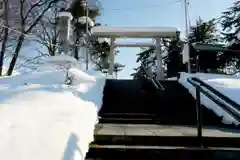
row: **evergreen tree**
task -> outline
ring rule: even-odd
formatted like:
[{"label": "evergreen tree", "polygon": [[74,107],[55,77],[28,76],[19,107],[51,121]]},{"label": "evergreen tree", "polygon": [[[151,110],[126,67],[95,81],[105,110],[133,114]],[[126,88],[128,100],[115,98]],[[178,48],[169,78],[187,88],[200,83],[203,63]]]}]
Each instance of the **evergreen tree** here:
[{"label": "evergreen tree", "polygon": [[[72,4],[69,10],[72,14],[74,18],[73,21],[74,27],[74,31],[76,35],[75,41],[74,54],[76,58],[78,58],[79,46],[80,40],[86,33],[86,25],[85,20],[83,23],[80,19],[81,17],[85,17],[88,10],[88,17],[95,22],[96,22],[96,18],[96,17],[100,15],[100,5],[96,2],[99,2],[97,0],[75,0]],[[93,61],[95,65],[95,69],[100,71],[103,72],[107,69],[109,68],[108,58],[110,53],[110,46],[108,42],[107,41],[101,42],[98,41],[100,40],[96,37],[85,37],[88,42],[87,47],[88,45],[88,49],[90,56],[91,60]],[[99,23],[95,23],[94,27],[95,26],[100,26],[101,24]],[[88,9],[86,10],[86,1],[87,1],[88,6],[87,4]],[[89,24],[89,29],[90,31],[91,27]],[[114,64],[116,65],[120,65],[119,63]],[[124,68],[119,66],[118,69],[122,68]]]},{"label": "evergreen tree", "polygon": [[[79,45],[82,45],[83,41],[82,43],[81,39],[86,39],[84,40],[88,41],[88,37],[86,31],[86,26],[88,23],[88,29],[90,29],[92,27],[89,22],[90,21],[95,21],[96,18],[99,14],[100,16],[100,10],[98,5],[90,5],[88,4],[89,0],[77,0],[73,1],[69,9],[68,10],[72,13],[73,17],[73,19],[72,21],[74,25],[73,29],[74,31],[74,39],[75,43],[74,48],[74,55],[77,60],[79,56]],[[98,1],[94,0],[96,4],[98,3],[96,2]]]},{"label": "evergreen tree", "polygon": [[[167,76],[169,77],[176,76],[178,72],[182,70],[182,58],[180,54],[182,50],[183,46],[183,41],[181,41],[179,35],[176,38],[172,39],[162,39],[161,43],[162,47],[162,51],[163,67],[166,68]],[[148,76],[147,75],[146,70],[148,70],[148,67],[152,67],[152,74],[156,76],[156,69],[155,71],[156,65],[156,59],[155,48],[149,48],[137,54],[138,57],[137,62],[140,63],[140,66],[134,69],[136,71],[131,75],[136,79],[141,79]]]},{"label": "evergreen tree", "polygon": [[[220,41],[220,37],[217,33],[216,24],[216,20],[214,19],[208,21],[204,21],[200,18],[196,21],[196,25],[190,27],[189,40],[190,44],[198,43],[205,44],[215,44]],[[218,65],[217,59],[218,51],[211,50],[204,50],[194,49],[194,47],[190,46],[190,53],[192,69],[196,71],[200,71],[199,69],[204,72],[207,72],[208,69],[216,69]]]},{"label": "evergreen tree", "polygon": [[224,52],[220,59],[222,64],[222,67],[231,66],[237,70],[239,70],[240,66],[239,56],[240,50],[240,27],[240,23],[239,19],[240,15],[240,2],[239,0],[232,4],[234,5],[226,10],[228,11],[223,12],[221,23],[221,25],[223,29],[224,40],[230,43],[228,47],[229,51]]},{"label": "evergreen tree", "polygon": [[204,21],[199,17],[200,18],[196,21],[196,25],[190,27],[189,40],[190,43],[200,42],[203,43],[210,43],[212,44],[218,42],[220,37],[217,34],[216,23],[216,19],[213,19],[208,21]]},{"label": "evergreen tree", "polygon": [[136,62],[141,64],[136,68],[134,68],[134,73],[133,73],[130,75],[134,78],[132,79],[143,79],[147,77],[146,72],[147,66],[155,66],[156,63],[154,62],[156,61],[155,50],[156,49],[152,48],[147,49],[143,48],[143,51],[137,54],[138,57]]},{"label": "evergreen tree", "polygon": [[229,42],[237,38],[237,35],[240,31],[240,23],[239,19],[240,13],[240,1],[236,1],[233,5],[233,6],[227,9],[227,11],[223,12],[221,23],[221,25],[223,29],[223,33],[225,37],[225,40],[229,41]]},{"label": "evergreen tree", "polygon": [[130,75],[134,78],[132,79],[146,79],[146,72],[143,66],[143,65],[138,66],[140,67],[134,68],[134,70],[135,72]]},{"label": "evergreen tree", "polygon": [[180,38],[179,36],[169,42],[169,46],[167,48],[168,55],[166,60],[167,66],[167,77],[173,77],[177,76],[178,72],[182,71],[184,68],[182,62],[182,58],[181,53],[183,49],[183,46],[184,42],[180,40]]},{"label": "evergreen tree", "polygon": [[126,66],[119,63],[115,63],[114,66],[114,73],[117,79],[118,78],[118,74],[121,70],[122,72],[122,69]]}]

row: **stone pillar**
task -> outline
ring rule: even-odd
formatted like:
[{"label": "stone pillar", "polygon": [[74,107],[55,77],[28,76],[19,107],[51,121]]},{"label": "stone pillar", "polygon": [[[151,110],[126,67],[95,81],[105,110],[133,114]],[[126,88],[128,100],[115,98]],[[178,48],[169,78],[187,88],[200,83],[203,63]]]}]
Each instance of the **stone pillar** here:
[{"label": "stone pillar", "polygon": [[156,73],[159,79],[162,80],[164,79],[164,72],[163,68],[162,64],[163,66],[162,59],[161,46],[160,41],[161,43],[161,39],[160,37],[156,37],[156,54],[157,64],[157,68]]},{"label": "stone pillar", "polygon": [[60,53],[63,52],[67,55],[68,55],[69,47],[69,41],[70,33],[71,21],[73,17],[72,16],[70,12],[68,12],[62,11],[64,12],[60,12],[58,16],[59,18],[58,22],[59,28],[59,39],[61,46],[59,47],[60,51]]},{"label": "stone pillar", "polygon": [[147,67],[147,74],[149,78],[152,78],[153,76],[152,68],[151,64],[148,64]]},{"label": "stone pillar", "polygon": [[113,75],[114,69],[114,63],[115,55],[114,51],[115,47],[115,38],[111,38],[110,41],[110,48],[109,63],[109,72],[108,70],[109,75]]}]

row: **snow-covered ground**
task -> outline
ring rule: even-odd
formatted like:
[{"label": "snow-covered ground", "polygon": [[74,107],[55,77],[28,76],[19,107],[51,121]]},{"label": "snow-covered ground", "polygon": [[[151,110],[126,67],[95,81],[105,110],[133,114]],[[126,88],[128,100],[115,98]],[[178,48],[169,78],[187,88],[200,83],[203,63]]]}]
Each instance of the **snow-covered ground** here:
[{"label": "snow-covered ground", "polygon": [[[2,70],[3,76],[7,75],[7,72],[8,68],[7,67],[3,65],[3,72]],[[14,70],[12,74],[13,75],[19,75],[20,73],[19,72]]]},{"label": "snow-covered ground", "polygon": [[[102,102],[103,90],[105,83],[105,77],[101,74],[94,72],[84,72],[74,65],[69,70],[70,84],[66,84],[66,71],[63,69],[65,64],[60,65],[62,58],[51,59],[45,66],[49,70],[41,70],[31,73],[0,78],[0,149],[0,155],[2,159],[9,160],[41,160],[45,159],[58,160],[83,160],[88,150],[88,145],[93,139],[94,127],[97,122],[98,118],[97,114]],[[55,63],[59,61],[58,67],[56,68]],[[68,62],[75,62],[72,60],[68,59]]]},{"label": "snow-covered ground", "polygon": [[[44,160],[48,159],[55,160],[83,160],[88,150],[89,144],[93,139],[94,127],[98,120],[97,114],[102,104],[103,88],[105,84],[106,78],[103,74],[92,71],[84,72],[78,62],[72,58],[67,56],[60,56],[48,58],[45,64],[33,72],[25,74],[20,74],[9,77],[4,77],[0,78],[0,146],[0,155],[2,159],[9,160]],[[238,103],[240,104],[240,100],[238,96],[240,93],[240,77],[235,76],[231,76],[207,74],[193,74],[181,73],[179,81],[182,84],[195,96],[195,88],[187,82],[187,77],[198,77]],[[218,115],[224,117],[223,123],[232,123],[239,124],[236,120],[230,116],[205,96],[202,94],[201,102],[207,107],[212,110]],[[66,70],[68,70],[68,79],[66,79]]]},{"label": "snow-covered ground", "polygon": [[[239,100],[240,90],[240,77],[234,76],[223,75],[215,74],[208,74],[198,73],[194,74],[182,73],[181,74],[179,81],[184,87],[186,87],[193,96],[196,97],[196,93],[195,88],[191,84],[187,82],[187,78],[192,77],[196,77],[202,80],[231,99],[239,104],[240,104],[240,98]],[[201,95],[201,103],[204,105],[208,108],[212,110],[219,116],[223,116],[223,123],[230,124],[235,123],[233,124],[237,125],[240,123],[232,117],[204,95],[202,93]]]}]

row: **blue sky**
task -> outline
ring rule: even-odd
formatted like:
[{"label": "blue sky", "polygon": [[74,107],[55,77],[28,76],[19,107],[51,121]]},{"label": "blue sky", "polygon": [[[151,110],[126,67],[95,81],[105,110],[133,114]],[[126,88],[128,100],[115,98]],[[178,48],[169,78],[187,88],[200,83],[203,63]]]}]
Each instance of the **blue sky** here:
[{"label": "blue sky", "polygon": [[[99,18],[99,22],[103,24],[107,24],[109,26],[146,26],[170,26],[179,28],[183,34],[185,32],[184,21],[184,12],[183,3],[178,0],[101,0],[101,4],[103,9],[102,14]],[[190,2],[189,10],[190,14],[190,20],[191,24],[194,24],[196,19],[200,16],[203,20],[208,20],[215,17],[219,17],[222,11],[226,10],[227,7],[230,7],[235,0],[189,0]],[[119,78],[130,78],[130,74],[133,72],[133,68],[137,66],[136,61],[136,54],[141,50],[138,48],[119,48],[120,52],[116,58],[116,61],[126,65],[123,71],[119,73]]]}]

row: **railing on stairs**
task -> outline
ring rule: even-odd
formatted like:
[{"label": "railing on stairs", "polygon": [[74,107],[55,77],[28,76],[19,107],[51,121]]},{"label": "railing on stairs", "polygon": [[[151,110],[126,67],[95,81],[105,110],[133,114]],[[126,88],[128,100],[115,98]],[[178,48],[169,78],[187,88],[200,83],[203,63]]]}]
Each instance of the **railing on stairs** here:
[{"label": "railing on stairs", "polygon": [[159,87],[160,88],[163,90],[165,90],[165,89],[161,83],[160,84],[160,80],[158,76],[157,75],[152,77],[153,81],[155,81],[155,82]]},{"label": "railing on stairs", "polygon": [[204,94],[207,97],[215,103],[222,109],[230,115],[239,122],[240,122],[240,105],[235,102],[215,89],[211,86],[204,82],[198,78],[194,77],[191,77],[186,80],[196,88],[196,102],[197,120],[197,132],[200,145],[202,146],[202,117],[201,102],[201,98],[200,93]]},{"label": "railing on stairs", "polygon": [[142,66],[147,76],[145,77],[150,80],[151,80],[151,81],[156,88],[159,89],[164,90],[164,88],[161,84],[158,77],[156,76],[152,76],[148,75],[148,73],[146,68],[143,64]]}]

